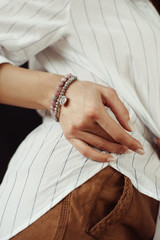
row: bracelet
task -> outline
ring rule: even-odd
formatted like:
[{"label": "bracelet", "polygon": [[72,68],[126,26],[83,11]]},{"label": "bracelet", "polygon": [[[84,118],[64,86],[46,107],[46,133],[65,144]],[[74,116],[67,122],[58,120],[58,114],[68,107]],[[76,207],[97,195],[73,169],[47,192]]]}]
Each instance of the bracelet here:
[{"label": "bracelet", "polygon": [[55,121],[59,122],[60,110],[61,106],[62,106],[66,104],[68,99],[67,98],[65,94],[68,88],[73,81],[77,80],[77,77],[72,75],[73,74],[69,74],[65,76],[64,76],[59,83],[56,89],[56,91],[52,99],[50,110],[51,117],[53,117]]}]

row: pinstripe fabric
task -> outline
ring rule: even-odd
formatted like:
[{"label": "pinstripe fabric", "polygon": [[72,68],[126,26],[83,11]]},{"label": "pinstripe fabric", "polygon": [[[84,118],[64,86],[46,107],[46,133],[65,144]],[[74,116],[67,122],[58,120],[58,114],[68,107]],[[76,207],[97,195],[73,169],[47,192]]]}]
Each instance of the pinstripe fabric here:
[{"label": "pinstripe fabric", "polygon": [[[128,155],[115,155],[117,161],[109,165],[129,177],[136,188],[143,193],[160,200],[160,164],[159,159],[153,147],[153,139],[155,135],[160,137],[160,21],[159,15],[148,0],[61,0],[33,1],[15,0],[5,1],[0,0],[0,63],[9,62],[18,66],[28,60],[31,69],[43,70],[63,74],[71,71],[83,80],[87,80],[115,88],[117,92],[129,111],[131,119],[134,123],[136,130],[132,135],[144,145],[145,155],[141,156],[135,153]],[[0,188],[0,240],[8,239],[28,226],[56,204],[74,189],[82,184],[109,164],[105,163],[98,163],[84,157],[64,138],[60,125],[52,120],[48,113],[44,113],[44,123],[30,133],[17,150],[12,158],[5,176]],[[159,213],[155,240],[160,238],[160,213]],[[114,119],[114,114],[107,109]]]}]

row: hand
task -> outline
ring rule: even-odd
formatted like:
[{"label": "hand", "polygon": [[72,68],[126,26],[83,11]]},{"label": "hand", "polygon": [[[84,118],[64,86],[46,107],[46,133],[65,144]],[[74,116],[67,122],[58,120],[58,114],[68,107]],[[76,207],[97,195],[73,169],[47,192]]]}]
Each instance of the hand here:
[{"label": "hand", "polygon": [[[136,152],[140,154],[144,154],[143,148],[141,143],[129,135],[124,129],[128,131],[132,131],[131,127],[132,127],[130,120],[128,111],[118,97],[115,91],[111,88],[90,82],[86,81],[74,81],[70,86],[67,91],[66,95],[69,100],[67,105],[61,107],[60,119],[60,123],[63,130],[65,136],[78,151],[83,155],[93,160],[103,162],[115,160],[111,154],[98,151],[99,150],[120,154],[128,152],[129,149]],[[105,106],[109,107],[116,117],[120,125],[109,115],[105,108]]]}]

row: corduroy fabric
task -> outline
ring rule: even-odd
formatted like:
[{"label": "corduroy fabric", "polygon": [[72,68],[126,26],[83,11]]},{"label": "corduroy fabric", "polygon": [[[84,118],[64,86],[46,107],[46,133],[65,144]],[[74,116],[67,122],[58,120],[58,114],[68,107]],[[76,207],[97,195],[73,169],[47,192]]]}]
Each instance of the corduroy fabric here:
[{"label": "corduroy fabric", "polygon": [[30,226],[11,239],[14,240],[74,240],[89,240],[93,239],[100,240],[145,240],[149,240],[153,239],[158,211],[158,201],[155,200],[141,193],[134,188],[130,180],[114,169],[108,166],[98,173],[85,183],[72,192],[53,208],[45,214],[38,220]]}]

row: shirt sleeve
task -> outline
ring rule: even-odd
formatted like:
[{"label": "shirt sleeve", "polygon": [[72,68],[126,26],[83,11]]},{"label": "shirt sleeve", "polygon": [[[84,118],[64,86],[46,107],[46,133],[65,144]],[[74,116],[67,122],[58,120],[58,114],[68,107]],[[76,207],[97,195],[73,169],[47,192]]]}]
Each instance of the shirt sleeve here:
[{"label": "shirt sleeve", "polygon": [[70,7],[70,0],[26,0],[10,0],[8,1],[0,0],[0,63],[8,62],[18,66],[24,63],[37,54],[55,42],[62,37],[65,31],[68,20],[68,15]]}]

